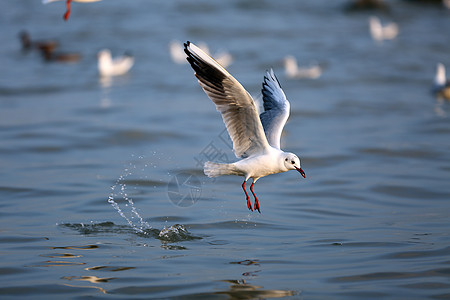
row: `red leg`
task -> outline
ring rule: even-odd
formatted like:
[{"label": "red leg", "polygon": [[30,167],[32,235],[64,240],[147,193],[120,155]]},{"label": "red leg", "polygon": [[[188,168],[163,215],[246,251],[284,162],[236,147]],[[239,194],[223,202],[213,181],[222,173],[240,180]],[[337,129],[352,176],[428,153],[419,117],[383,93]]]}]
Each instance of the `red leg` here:
[{"label": "red leg", "polygon": [[245,180],[242,185],[242,187],[245,193],[248,207],[249,210],[253,211],[249,196],[248,195],[246,191],[245,186],[246,180]]},{"label": "red leg", "polygon": [[67,0],[66,4],[67,8],[67,10],[65,14],[64,15],[64,19],[66,22],[69,18],[71,10],[71,4],[72,0]]},{"label": "red leg", "polygon": [[253,190],[254,180],[251,185],[250,189],[252,193],[255,198],[254,207],[256,211],[257,209],[259,213],[261,213],[260,210],[259,202],[258,199]]}]

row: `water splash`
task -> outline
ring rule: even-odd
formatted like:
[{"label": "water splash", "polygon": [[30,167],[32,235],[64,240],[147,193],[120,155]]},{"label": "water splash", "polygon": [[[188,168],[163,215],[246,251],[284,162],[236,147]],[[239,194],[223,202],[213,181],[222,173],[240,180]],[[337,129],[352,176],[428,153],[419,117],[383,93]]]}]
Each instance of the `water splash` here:
[{"label": "water splash", "polygon": [[[139,172],[145,172],[149,166],[146,163],[142,168],[138,168],[136,164],[132,162],[124,170],[124,174],[120,176],[111,188],[111,192],[108,198],[108,203],[118,212],[120,216],[126,220],[130,228],[137,234],[141,236],[152,237],[161,240],[164,244],[197,239],[201,239],[201,237],[194,236],[186,229],[184,225],[177,224],[167,227],[166,226],[161,230],[152,228],[152,227],[139,213],[133,200],[128,194],[127,189],[128,189],[127,182],[134,182],[131,180],[127,180],[127,178]],[[65,224],[66,227],[70,226],[84,233],[96,232],[100,229],[101,231],[108,230],[109,224],[115,229],[121,229],[112,223],[108,222],[106,223],[92,224],[87,229],[84,224]],[[124,202],[126,207],[128,208],[126,213],[119,205],[119,202]],[[139,179],[147,179],[146,174]],[[144,156],[137,157],[141,160],[145,157]],[[182,247],[180,248],[169,248],[172,249],[185,249]],[[152,164],[151,166],[155,168],[156,166]]]},{"label": "water splash", "polygon": [[179,224],[176,224],[169,227],[164,227],[159,233],[159,239],[166,242],[175,242],[191,240],[197,239],[201,239],[202,238],[191,235],[189,231],[183,225]]},{"label": "water splash", "polygon": [[[130,163],[130,168],[125,168],[124,174],[120,176],[116,182],[111,188],[111,192],[108,198],[108,201],[119,214],[120,216],[124,218],[131,227],[137,232],[142,234],[147,235],[149,230],[152,229],[151,225],[147,222],[142,217],[137,210],[132,198],[128,196],[127,190],[127,186],[125,182],[125,179],[134,173],[130,169],[137,169],[136,164]],[[115,197],[119,197],[125,201],[125,206],[130,207],[130,217],[128,217],[115,200],[114,201]],[[139,159],[143,159],[143,156],[139,156]],[[145,167],[141,170],[144,171]],[[118,189],[118,192],[115,191]],[[134,220],[137,219],[137,222]],[[144,166],[147,167],[147,165]]]},{"label": "water splash", "polygon": [[87,224],[79,223],[62,223],[57,225],[62,228],[67,228],[71,230],[77,231],[81,234],[86,235],[96,235],[111,234],[115,235],[120,234],[124,234],[128,235],[133,234],[145,238],[153,238],[161,241],[163,248],[173,250],[180,250],[187,249],[184,247],[170,244],[177,243],[186,241],[199,240],[203,237],[195,236],[189,232],[184,225],[176,224],[169,227],[165,227],[161,230],[154,228],[146,229],[142,231],[138,231],[135,227],[131,227],[127,225],[118,225],[111,222],[92,222]]}]

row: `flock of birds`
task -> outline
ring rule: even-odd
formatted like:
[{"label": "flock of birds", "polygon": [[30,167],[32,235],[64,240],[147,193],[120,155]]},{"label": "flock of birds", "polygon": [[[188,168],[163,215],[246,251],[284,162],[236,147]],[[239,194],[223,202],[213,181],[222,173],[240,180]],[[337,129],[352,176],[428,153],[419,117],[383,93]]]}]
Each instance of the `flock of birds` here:
[{"label": "flock of birds", "polygon": [[[264,111],[260,113],[258,105],[245,89],[226,69],[233,61],[232,55],[226,51],[222,51],[212,54],[205,42],[197,46],[189,41],[183,44],[177,41],[173,41],[168,44],[171,58],[174,63],[181,64],[189,63],[194,71],[200,85],[206,94],[216,106],[221,115],[233,144],[234,153],[239,160],[233,163],[217,163],[208,161],[204,165],[204,174],[210,177],[215,177],[225,175],[236,175],[245,177],[242,186],[245,195],[248,209],[261,212],[259,201],[252,188],[259,178],[269,175],[294,170],[298,171],[305,179],[305,173],[301,167],[300,159],[297,155],[281,150],[280,143],[282,132],[290,113],[290,104],[273,70],[268,70],[264,77],[262,86],[263,104]],[[30,37],[26,32],[22,32],[20,36],[24,50],[39,49],[46,61],[77,61],[82,57],[75,53],[63,53],[55,51],[59,45],[56,41],[32,41]],[[100,76],[116,76],[126,74],[134,64],[134,58],[130,55],[113,58],[109,50],[105,49],[98,52],[98,71]],[[286,77],[292,79],[317,79],[322,75],[323,69],[319,64],[312,64],[308,66],[300,67],[294,56],[287,56],[283,59]],[[379,18],[372,16],[369,20],[369,32],[374,41],[378,42],[395,39],[399,33],[399,26],[394,23],[382,24]],[[450,82],[446,76],[445,66],[438,62],[433,85],[433,92],[439,100],[445,99],[450,101]],[[250,190],[254,198],[253,206],[244,184],[251,178],[253,179]],[[70,17],[71,0],[66,0],[67,10],[64,16],[65,21]],[[380,0],[359,0],[360,3],[366,2],[370,4],[385,4]],[[78,2],[93,2],[101,0],[72,0]],[[44,4],[59,0],[43,0]],[[450,2],[450,0],[444,0],[444,4]]]},{"label": "flock of birds", "polygon": [[[22,32],[20,36],[22,41],[23,49],[28,50],[34,48],[40,50],[44,59],[48,61],[71,62],[76,62],[81,59],[81,55],[77,53],[67,53],[55,51],[58,47],[59,43],[55,41],[31,41],[27,32]],[[127,54],[113,58],[109,49],[105,49],[98,52],[98,71],[100,75],[106,77],[123,75],[129,71],[134,63],[134,57]],[[323,74],[323,66],[317,63],[312,63],[306,66],[299,66],[295,57],[291,55],[286,55],[283,60],[286,78],[293,79],[317,79]],[[383,24],[377,16],[371,16],[368,22],[370,35],[375,42],[380,43],[386,40],[393,40],[399,35],[399,26],[393,22]],[[450,100],[450,81],[446,79],[445,67],[442,63],[438,63],[432,91],[438,99],[443,99]],[[375,9],[383,11],[389,11],[389,6],[382,0],[356,0],[349,3],[346,8],[348,11],[359,10]],[[221,65],[226,68],[233,62],[233,57],[229,52],[221,51],[211,54],[207,43],[199,43],[198,48],[211,57]],[[183,44],[178,41],[174,40],[169,43],[169,51],[172,61],[177,64],[185,64],[186,62]],[[100,0],[41,0],[45,4],[60,1],[65,1],[67,8],[63,18],[67,21],[70,15],[72,2],[78,2],[85,3],[102,1]],[[442,3],[445,7],[450,8],[450,0],[442,0]]]},{"label": "flock of birds", "polygon": [[[59,47],[59,42],[55,40],[32,40],[28,32],[22,31],[19,35],[21,42],[23,51],[35,50],[40,51],[45,61],[52,62],[66,62],[73,63],[78,62],[82,58],[81,54],[74,52],[66,52],[56,51]],[[100,50],[97,55],[98,61],[98,71],[100,76],[108,77],[115,76],[124,75],[131,69],[134,64],[134,57],[128,54],[112,58],[110,50],[106,49]]]}]

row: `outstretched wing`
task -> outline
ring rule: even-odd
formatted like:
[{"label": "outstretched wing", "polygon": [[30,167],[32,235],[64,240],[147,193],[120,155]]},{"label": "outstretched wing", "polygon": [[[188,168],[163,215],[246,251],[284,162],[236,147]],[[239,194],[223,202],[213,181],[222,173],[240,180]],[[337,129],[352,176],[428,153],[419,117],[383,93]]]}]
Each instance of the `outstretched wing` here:
[{"label": "outstretched wing", "polygon": [[262,90],[264,111],[260,115],[260,119],[264,129],[268,142],[272,147],[280,149],[280,142],[282,131],[290,114],[290,104],[285,95],[278,80],[275,75],[272,69],[267,72],[262,85]]},{"label": "outstretched wing", "polygon": [[221,114],[229,134],[233,142],[233,148],[236,156],[242,158],[263,152],[270,147],[268,142],[264,133],[263,127],[259,118],[254,100],[238,81],[232,76],[219,64],[212,58],[196,46],[188,41],[184,46],[187,59],[194,71],[200,85],[208,96],[215,104],[217,109]]}]

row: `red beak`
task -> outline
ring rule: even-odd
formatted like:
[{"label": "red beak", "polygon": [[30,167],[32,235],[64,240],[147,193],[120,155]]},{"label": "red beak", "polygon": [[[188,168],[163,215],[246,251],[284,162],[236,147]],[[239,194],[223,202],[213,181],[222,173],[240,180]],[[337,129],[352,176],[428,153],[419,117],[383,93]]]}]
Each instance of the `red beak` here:
[{"label": "red beak", "polygon": [[305,178],[306,178],[306,174],[305,173],[302,169],[303,168],[298,168],[294,166],[297,171]]}]

